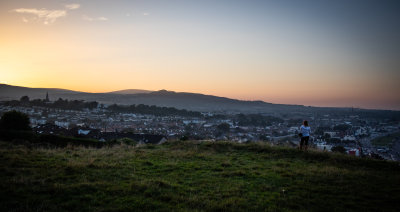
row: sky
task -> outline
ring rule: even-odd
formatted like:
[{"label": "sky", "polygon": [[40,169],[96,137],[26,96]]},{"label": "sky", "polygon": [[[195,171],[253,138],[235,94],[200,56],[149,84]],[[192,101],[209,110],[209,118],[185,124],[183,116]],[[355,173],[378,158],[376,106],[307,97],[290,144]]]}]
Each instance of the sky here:
[{"label": "sky", "polygon": [[126,89],[167,90],[208,94],[244,100],[261,100],[274,103],[337,107],[351,107],[400,110],[400,5],[399,1],[379,0],[278,0],[158,0],[6,0],[0,0],[0,83],[31,87],[61,88],[89,92],[105,92]]}]

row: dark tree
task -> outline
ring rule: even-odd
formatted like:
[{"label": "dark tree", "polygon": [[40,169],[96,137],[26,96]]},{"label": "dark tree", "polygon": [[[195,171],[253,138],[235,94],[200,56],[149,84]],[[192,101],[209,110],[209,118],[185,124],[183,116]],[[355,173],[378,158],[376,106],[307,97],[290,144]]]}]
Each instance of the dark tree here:
[{"label": "dark tree", "polygon": [[327,133],[325,133],[323,137],[325,139],[330,139],[331,137],[331,135]]},{"label": "dark tree", "polygon": [[259,139],[262,141],[267,141],[270,139],[267,137],[268,136],[263,134],[259,136]]},{"label": "dark tree", "polygon": [[219,131],[225,133],[225,132],[229,132],[230,128],[230,125],[227,123],[222,123],[218,125],[217,128]]},{"label": "dark tree", "polygon": [[30,100],[28,96],[23,96],[20,98],[20,102],[23,103],[29,103]]},{"label": "dark tree", "polygon": [[190,138],[189,137],[185,135],[181,137],[180,140],[182,141],[186,141]]},{"label": "dark tree", "polygon": [[338,152],[344,154],[346,153],[346,149],[342,146],[335,146],[331,148],[331,151],[334,152]]},{"label": "dark tree", "polygon": [[319,135],[323,136],[325,131],[327,131],[332,130],[328,127],[317,127],[317,128],[314,132],[315,135]]},{"label": "dark tree", "polygon": [[283,123],[283,120],[279,118],[270,116],[264,116],[260,114],[239,114],[235,116],[234,120],[241,126],[270,126],[274,123]]},{"label": "dark tree", "polygon": [[11,111],[4,113],[0,120],[0,129],[9,130],[17,130],[26,131],[31,130],[30,125],[29,127],[30,121],[29,116],[23,113],[16,111]]},{"label": "dark tree", "polygon": [[85,104],[86,108],[91,109],[91,110],[97,108],[99,104],[97,103],[99,102],[93,101],[91,102],[89,102]]}]

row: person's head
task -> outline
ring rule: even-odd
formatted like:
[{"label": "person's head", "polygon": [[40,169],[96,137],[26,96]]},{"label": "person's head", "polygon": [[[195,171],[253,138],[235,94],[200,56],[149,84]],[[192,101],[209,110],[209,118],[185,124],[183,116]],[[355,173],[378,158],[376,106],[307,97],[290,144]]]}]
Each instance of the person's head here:
[{"label": "person's head", "polygon": [[304,120],[303,123],[304,126],[308,126],[308,121],[306,120]]}]

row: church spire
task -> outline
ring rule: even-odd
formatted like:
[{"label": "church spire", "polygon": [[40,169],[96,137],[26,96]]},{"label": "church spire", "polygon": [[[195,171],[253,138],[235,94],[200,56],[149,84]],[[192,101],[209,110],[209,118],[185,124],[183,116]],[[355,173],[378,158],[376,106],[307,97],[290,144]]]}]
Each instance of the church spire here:
[{"label": "church spire", "polygon": [[46,93],[46,97],[45,101],[48,102],[50,101],[49,98],[48,92]]}]

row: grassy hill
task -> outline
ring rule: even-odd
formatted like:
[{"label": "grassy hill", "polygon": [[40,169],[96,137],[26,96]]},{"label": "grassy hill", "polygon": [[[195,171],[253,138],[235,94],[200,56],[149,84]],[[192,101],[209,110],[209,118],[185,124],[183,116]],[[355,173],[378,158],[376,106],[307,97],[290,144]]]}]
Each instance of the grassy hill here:
[{"label": "grassy hill", "polygon": [[400,167],[398,163],[365,159],[359,159],[354,157],[313,151],[305,152],[283,147],[272,147],[266,144],[237,144],[226,142],[169,142],[159,146],[149,145],[140,147],[118,146],[97,149],[91,148],[70,147],[57,149],[48,149],[14,145],[0,141],[0,211],[168,211],[172,210],[209,211],[369,211],[396,211],[400,206]]}]

